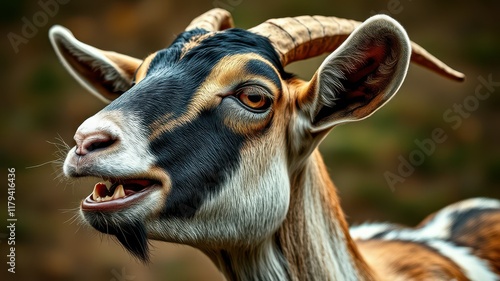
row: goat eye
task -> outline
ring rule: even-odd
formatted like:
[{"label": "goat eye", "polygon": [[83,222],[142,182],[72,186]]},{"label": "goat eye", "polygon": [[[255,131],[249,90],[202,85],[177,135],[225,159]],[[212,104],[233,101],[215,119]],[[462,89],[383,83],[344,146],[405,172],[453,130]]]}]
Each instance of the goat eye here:
[{"label": "goat eye", "polygon": [[251,88],[242,88],[236,95],[237,99],[244,105],[249,108],[253,110],[261,112],[269,108],[271,104],[271,100],[266,94],[262,92],[264,90],[259,90]]}]

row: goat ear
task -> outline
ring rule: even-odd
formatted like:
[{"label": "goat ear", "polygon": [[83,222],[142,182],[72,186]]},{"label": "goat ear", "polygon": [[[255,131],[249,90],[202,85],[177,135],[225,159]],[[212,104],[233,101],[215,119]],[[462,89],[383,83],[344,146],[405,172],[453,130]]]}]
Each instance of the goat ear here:
[{"label": "goat ear", "polygon": [[390,99],[397,91],[405,78],[410,60],[411,50],[409,38],[404,30],[396,21],[389,17],[379,15],[369,19],[359,26],[339,48],[326,58],[311,80],[307,89],[301,100],[302,108],[311,119],[313,133],[318,133],[326,131],[337,124],[360,120],[369,116]]},{"label": "goat ear", "polygon": [[132,86],[133,79],[135,72],[142,62],[141,60],[113,52],[101,50],[78,41],[69,30],[61,26],[53,26],[49,32],[49,38],[58,56],[62,63],[75,79],[92,93],[105,102],[108,103],[116,98]]}]

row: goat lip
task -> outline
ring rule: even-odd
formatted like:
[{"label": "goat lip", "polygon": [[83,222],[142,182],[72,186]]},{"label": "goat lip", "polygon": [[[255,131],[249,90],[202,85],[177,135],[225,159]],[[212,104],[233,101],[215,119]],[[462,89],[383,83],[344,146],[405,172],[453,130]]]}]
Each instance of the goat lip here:
[{"label": "goat lip", "polygon": [[[149,186],[144,186],[139,190],[125,190],[125,197],[112,199],[107,201],[96,201],[94,198],[94,191],[81,202],[81,211],[118,211],[127,207],[131,205],[140,200],[146,196],[152,191],[158,188],[160,186],[154,183]],[[96,184],[99,185],[100,183]]]}]

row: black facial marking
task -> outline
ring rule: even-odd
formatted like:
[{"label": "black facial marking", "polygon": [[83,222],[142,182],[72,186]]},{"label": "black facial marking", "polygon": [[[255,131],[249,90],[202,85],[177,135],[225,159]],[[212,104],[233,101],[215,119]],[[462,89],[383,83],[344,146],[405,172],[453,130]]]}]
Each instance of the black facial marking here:
[{"label": "black facial marking", "polygon": [[182,217],[187,218],[192,217],[208,195],[218,192],[220,187],[235,168],[239,160],[240,155],[239,151],[244,142],[244,137],[233,132],[224,125],[219,111],[204,111],[198,118],[186,125],[177,128],[170,132],[165,133],[151,143],[151,148],[154,154],[158,156],[158,165],[170,173],[172,186],[163,212],[164,217]]}]

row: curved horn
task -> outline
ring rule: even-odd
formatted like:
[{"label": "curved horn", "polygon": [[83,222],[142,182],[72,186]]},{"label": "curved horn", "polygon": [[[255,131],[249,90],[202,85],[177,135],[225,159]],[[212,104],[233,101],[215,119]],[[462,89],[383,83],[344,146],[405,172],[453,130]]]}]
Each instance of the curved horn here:
[{"label": "curved horn", "polygon": [[[345,40],[361,23],[357,21],[333,17],[315,16],[298,16],[300,17],[289,18],[271,19],[255,27],[249,29],[249,31],[269,38],[274,47],[279,54],[281,62],[284,66],[292,62],[309,58],[333,51],[342,44]],[[465,75],[451,68],[430,54],[424,48],[411,41],[412,51],[411,60],[414,62],[448,78],[458,81],[464,81]]]},{"label": "curved horn", "polygon": [[188,26],[186,29],[186,31],[192,30],[197,28],[204,29],[207,31],[211,32],[215,31],[219,31],[234,27],[233,20],[231,14],[227,11],[223,9],[217,8],[208,11],[194,19]]}]

